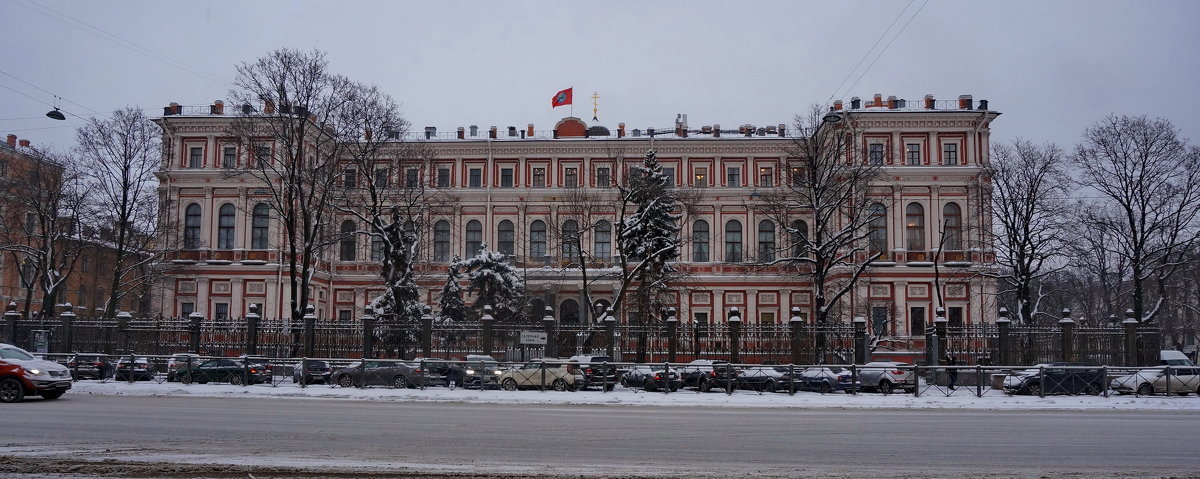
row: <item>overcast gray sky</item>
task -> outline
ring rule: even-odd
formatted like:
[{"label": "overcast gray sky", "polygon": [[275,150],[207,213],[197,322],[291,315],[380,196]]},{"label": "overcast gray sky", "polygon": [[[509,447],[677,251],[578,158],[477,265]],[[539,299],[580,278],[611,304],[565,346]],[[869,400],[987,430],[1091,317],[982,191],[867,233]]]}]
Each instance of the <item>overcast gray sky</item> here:
[{"label": "overcast gray sky", "polygon": [[78,117],[60,123],[43,116],[59,94],[61,109],[82,116],[135,104],[158,116],[169,101],[198,106],[226,96],[237,62],[249,61],[279,47],[325,50],[333,70],[360,81],[377,84],[401,102],[403,112],[415,127],[435,126],[444,131],[472,124],[550,129],[569,109],[550,109],[550,99],[560,88],[575,87],[575,116],[591,120],[591,92],[599,92],[599,122],[611,128],[624,121],[630,128],[671,126],[677,113],[687,113],[692,126],[787,123],[810,104],[880,93],[916,101],[929,92],[942,100],[970,93],[1004,114],[992,126],[999,140],[1020,136],[1072,146],[1086,126],[1112,112],[1168,117],[1189,137],[1200,141],[1200,28],[1200,1],[1032,1],[966,2],[934,0],[863,2],[646,2],[642,1],[544,2],[385,2],[101,1],[0,0],[0,134],[15,133],[40,145],[70,146]]}]

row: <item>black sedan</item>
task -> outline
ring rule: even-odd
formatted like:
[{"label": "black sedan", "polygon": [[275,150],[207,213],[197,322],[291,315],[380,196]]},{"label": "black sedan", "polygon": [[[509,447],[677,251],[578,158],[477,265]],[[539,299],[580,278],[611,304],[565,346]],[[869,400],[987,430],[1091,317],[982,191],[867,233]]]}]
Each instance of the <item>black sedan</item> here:
[{"label": "black sedan", "polygon": [[332,369],[326,361],[318,360],[308,360],[296,364],[293,368],[293,381],[297,384],[310,384],[319,383],[328,384],[332,373]]},{"label": "black sedan", "polygon": [[194,382],[203,384],[209,382],[227,382],[234,385],[265,383],[270,382],[270,373],[259,364],[246,362],[242,360],[228,359],[211,359],[193,367],[184,366],[176,372],[176,377],[183,383],[188,384]]},{"label": "black sedan", "polygon": [[416,386],[424,385],[426,381],[421,368],[396,360],[367,360],[354,363],[347,367],[339,369],[332,374],[331,381],[343,387],[382,385],[401,389]]},{"label": "black sedan", "polygon": [[621,384],[627,388],[640,388],[648,391],[667,390],[674,392],[682,386],[683,382],[677,369],[667,370],[663,365],[638,365],[625,372],[620,379]]}]

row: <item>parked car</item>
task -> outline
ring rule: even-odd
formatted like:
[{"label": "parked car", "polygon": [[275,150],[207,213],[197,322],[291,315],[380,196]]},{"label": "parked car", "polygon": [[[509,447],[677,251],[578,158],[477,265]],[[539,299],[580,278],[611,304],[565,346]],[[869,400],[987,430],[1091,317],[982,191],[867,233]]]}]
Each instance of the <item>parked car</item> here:
[{"label": "parked car", "polygon": [[697,389],[706,392],[715,387],[723,389],[728,385],[735,388],[737,383],[736,372],[727,361],[698,359],[690,362],[680,368],[684,387]]},{"label": "parked car", "polygon": [[787,390],[791,380],[790,371],[788,367],[767,365],[767,366],[756,367],[741,369],[737,374],[737,382],[739,388],[762,392],[773,392],[781,390]]},{"label": "parked car", "polygon": [[112,377],[115,367],[106,354],[99,353],[77,353],[69,359],[67,366],[70,370],[74,379],[106,379]]},{"label": "parked car", "polygon": [[469,388],[495,388],[499,387],[499,378],[504,371],[498,362],[490,356],[486,355],[468,355],[463,359],[464,377],[464,382],[463,386]]},{"label": "parked car", "polygon": [[270,378],[274,375],[274,371],[269,359],[263,356],[255,355],[240,355],[237,359],[245,361],[252,366],[256,366],[263,371],[268,378],[268,382],[270,382]]},{"label": "parked car", "polygon": [[1183,352],[1175,350],[1160,350],[1160,364],[1166,366],[1194,366],[1193,362]]},{"label": "parked car", "polygon": [[1103,371],[1098,365],[1084,363],[1056,362],[1039,364],[1035,367],[1016,372],[1004,378],[1004,391],[1009,394],[1026,394],[1030,395],[1059,394],[1077,395],[1082,394],[1099,394],[1103,387],[1105,379]]},{"label": "parked car", "polygon": [[917,381],[910,364],[901,362],[885,361],[878,361],[864,364],[859,371],[859,380],[865,390],[877,391],[883,394],[889,394],[898,388],[911,393],[917,386]]},{"label": "parked car", "polygon": [[579,389],[595,387],[610,391],[619,383],[622,371],[612,364],[613,358],[609,356],[581,355],[569,357],[568,362],[577,363],[584,380],[579,384]]},{"label": "parked car", "polygon": [[401,389],[423,385],[422,372],[419,368],[398,360],[367,360],[353,363],[346,367],[334,371],[331,376],[331,381],[343,387],[382,385]]},{"label": "parked car", "polygon": [[639,388],[649,391],[668,390],[672,392],[677,391],[684,383],[680,377],[678,368],[673,368],[668,371],[664,365],[637,365],[622,374],[620,382],[625,388]]},{"label": "parked car", "polygon": [[584,380],[583,375],[579,373],[573,373],[568,363],[540,360],[535,360],[526,363],[517,368],[506,370],[500,376],[500,385],[504,390],[513,391],[523,388],[540,388],[544,387],[558,391],[574,391]]},{"label": "parked car", "polygon": [[466,368],[462,363],[435,358],[416,358],[408,362],[422,368],[428,385],[440,385],[461,387],[465,386]]},{"label": "parked car", "polygon": [[167,381],[172,382],[178,380],[176,373],[178,369],[190,364],[194,366],[203,362],[198,354],[190,353],[176,353],[168,360],[167,367]]},{"label": "parked car", "polygon": [[861,381],[855,382],[850,370],[834,366],[826,367],[812,367],[805,369],[797,375],[795,385],[796,389],[826,393],[830,393],[838,391],[856,390],[861,388]]},{"label": "parked car", "polygon": [[299,384],[312,384],[317,383],[328,384],[333,371],[330,366],[326,361],[318,360],[308,360],[298,363],[293,366],[293,382]]},{"label": "parked car", "polygon": [[156,374],[156,369],[149,358],[142,356],[131,357],[129,356],[123,356],[117,362],[115,368],[114,380],[119,381],[130,381],[153,380]]},{"label": "parked car", "polygon": [[1115,378],[1111,382],[1110,386],[1112,390],[1118,393],[1126,394],[1135,392],[1139,395],[1168,394],[1186,395],[1190,393],[1200,394],[1200,368],[1189,366],[1185,367],[1170,367],[1169,372],[1167,367],[1150,368],[1139,370],[1131,374]]},{"label": "parked car", "polygon": [[36,394],[48,400],[58,399],[72,386],[70,374],[67,368],[57,363],[38,359],[26,351],[13,345],[0,343],[0,402],[7,403],[19,402],[26,396]]},{"label": "parked car", "polygon": [[176,371],[176,375],[180,382],[187,384],[194,382],[202,384],[210,382],[227,382],[234,385],[269,383],[271,379],[268,371],[262,369],[261,365],[238,359],[219,358],[221,359],[211,359],[190,367],[185,365]]}]

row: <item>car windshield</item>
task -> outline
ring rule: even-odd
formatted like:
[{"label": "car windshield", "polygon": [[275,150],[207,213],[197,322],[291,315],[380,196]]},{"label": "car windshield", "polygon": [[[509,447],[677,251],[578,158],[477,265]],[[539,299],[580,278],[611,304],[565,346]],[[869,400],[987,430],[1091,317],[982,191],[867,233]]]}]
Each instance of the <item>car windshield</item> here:
[{"label": "car windshield", "polygon": [[35,358],[25,351],[15,347],[8,347],[4,348],[0,348],[0,359],[27,360],[32,360]]}]

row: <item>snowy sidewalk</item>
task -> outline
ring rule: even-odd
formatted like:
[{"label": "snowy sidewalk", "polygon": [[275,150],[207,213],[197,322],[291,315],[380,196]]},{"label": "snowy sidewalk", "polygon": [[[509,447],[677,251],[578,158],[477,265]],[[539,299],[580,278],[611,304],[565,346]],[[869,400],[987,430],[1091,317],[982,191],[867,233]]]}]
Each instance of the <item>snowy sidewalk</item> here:
[{"label": "snowy sidewalk", "polygon": [[135,383],[117,382],[78,381],[67,394],[66,399],[74,399],[89,395],[123,396],[274,398],[292,398],[394,402],[441,402],[544,405],[646,406],[788,408],[904,409],[928,409],[949,408],[991,410],[1200,410],[1200,398],[1195,395],[1184,397],[1171,396],[1137,397],[1131,395],[1093,396],[1009,396],[1000,391],[985,389],[983,397],[975,397],[973,389],[959,388],[951,397],[932,387],[917,398],[909,394],[882,395],[866,393],[857,395],[798,392],[793,396],[783,393],[760,394],[750,391],[735,391],[731,396],[721,392],[699,393],[689,390],[670,393],[633,391],[619,387],[608,393],[597,391],[562,392],[532,390],[511,392],[499,390],[449,389],[442,387],[400,390],[381,387],[361,389],[316,385],[303,388],[288,381],[273,387],[269,385],[235,386],[224,384],[193,384],[142,382]]}]

